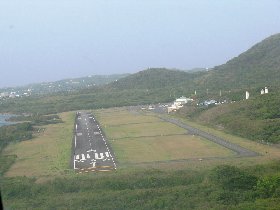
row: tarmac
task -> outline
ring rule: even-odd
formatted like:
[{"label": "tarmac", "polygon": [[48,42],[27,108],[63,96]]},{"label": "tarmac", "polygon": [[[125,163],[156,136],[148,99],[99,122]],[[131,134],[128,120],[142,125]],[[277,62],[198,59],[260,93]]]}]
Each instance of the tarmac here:
[{"label": "tarmac", "polygon": [[73,149],[71,161],[71,165],[77,173],[103,172],[112,171],[117,169],[115,158],[104,134],[99,124],[95,118],[92,113],[82,112],[76,112],[76,118],[74,126]]}]

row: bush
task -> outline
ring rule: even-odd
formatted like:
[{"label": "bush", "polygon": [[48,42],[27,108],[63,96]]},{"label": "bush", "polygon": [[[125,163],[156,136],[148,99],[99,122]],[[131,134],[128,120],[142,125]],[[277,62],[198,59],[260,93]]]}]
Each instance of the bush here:
[{"label": "bush", "polygon": [[220,165],[222,166],[217,166],[213,171],[211,176],[213,181],[217,184],[221,186],[224,190],[250,190],[254,188],[255,185],[256,187],[257,181],[257,177],[254,176],[249,174],[234,166],[224,165]]}]

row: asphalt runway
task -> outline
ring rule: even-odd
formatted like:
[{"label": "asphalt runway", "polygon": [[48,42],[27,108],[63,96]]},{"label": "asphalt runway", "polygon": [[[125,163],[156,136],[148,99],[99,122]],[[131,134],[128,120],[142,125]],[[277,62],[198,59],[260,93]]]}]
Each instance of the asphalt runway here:
[{"label": "asphalt runway", "polygon": [[77,173],[102,172],[116,170],[116,165],[115,161],[114,156],[111,149],[107,143],[107,141],[98,123],[94,117],[91,113],[81,112],[76,112],[76,118],[74,128],[73,148],[72,163],[71,164]]},{"label": "asphalt runway", "polygon": [[258,156],[261,155],[253,151],[232,143],[221,138],[213,135],[204,131],[198,129],[181,122],[179,120],[173,119],[163,116],[157,116],[161,119],[165,121],[169,122],[187,130],[191,133],[195,135],[197,135],[209,140],[224,147],[233,151],[240,157],[251,157]]}]

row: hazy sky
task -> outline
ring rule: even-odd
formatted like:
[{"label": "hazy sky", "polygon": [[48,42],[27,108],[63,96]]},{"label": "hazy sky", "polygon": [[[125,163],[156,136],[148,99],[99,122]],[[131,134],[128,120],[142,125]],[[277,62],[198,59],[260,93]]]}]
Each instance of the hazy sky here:
[{"label": "hazy sky", "polygon": [[280,0],[274,0],[122,0],[0,0],[0,87],[26,84],[30,83],[99,74],[132,73],[151,67],[161,67],[187,69],[198,67],[211,67],[222,64],[246,50],[256,43],[273,34],[280,32]]}]

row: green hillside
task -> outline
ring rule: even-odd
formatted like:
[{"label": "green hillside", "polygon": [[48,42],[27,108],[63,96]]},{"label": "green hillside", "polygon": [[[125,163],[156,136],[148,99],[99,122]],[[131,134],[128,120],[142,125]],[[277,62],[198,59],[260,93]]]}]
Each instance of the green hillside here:
[{"label": "green hillside", "polygon": [[168,102],[182,95],[188,95],[190,90],[193,85],[193,79],[199,76],[201,73],[190,74],[185,72],[165,69],[149,69],[120,79],[110,84],[99,87],[95,87],[69,92],[63,92],[46,95],[41,95],[15,99],[11,99],[0,102],[0,106],[1,112],[31,112],[47,114],[80,109],[109,108],[109,107],[135,105]]},{"label": "green hillside", "polygon": [[201,86],[206,88],[221,89],[231,89],[248,88],[266,86],[272,86],[279,85],[280,75],[280,34],[276,34],[265,39],[237,57],[232,59],[225,64],[216,67],[211,71],[203,76],[198,82]]},{"label": "green hillside", "polygon": [[124,78],[122,78],[115,82],[111,83],[108,87],[121,90],[124,89],[150,89],[155,88],[153,89],[162,88],[168,88],[177,87],[186,84],[193,84],[193,79],[199,76],[202,73],[188,73],[183,71],[166,69],[164,68],[152,68],[154,69],[150,69],[138,72],[138,73],[130,75]]},{"label": "green hillside", "polygon": [[248,138],[254,141],[277,143],[280,143],[280,91],[276,92],[258,96],[254,98],[248,100],[244,100],[230,104],[225,104],[217,106],[212,107],[204,108],[197,107],[190,109],[190,107],[186,107],[180,111],[180,115],[189,117],[199,122],[215,128],[221,129],[239,136],[243,137]]},{"label": "green hillside", "polygon": [[0,93],[3,92],[15,92],[20,95],[21,95],[26,92],[30,93],[31,95],[35,95],[50,94],[64,92],[71,92],[80,90],[85,89],[91,89],[94,87],[96,87],[108,84],[121,78],[128,76],[130,74],[114,74],[112,75],[93,75],[85,77],[76,78],[59,80],[60,81],[48,82],[36,83],[23,86],[16,87],[4,88],[0,89]]}]

